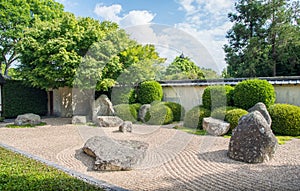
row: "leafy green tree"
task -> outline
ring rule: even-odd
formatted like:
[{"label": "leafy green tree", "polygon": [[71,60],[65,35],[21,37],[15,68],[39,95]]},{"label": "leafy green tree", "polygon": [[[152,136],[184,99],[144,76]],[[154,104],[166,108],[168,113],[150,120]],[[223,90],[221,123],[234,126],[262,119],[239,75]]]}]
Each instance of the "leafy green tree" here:
[{"label": "leafy green tree", "polygon": [[229,16],[230,21],[234,23],[233,27],[228,31],[227,36],[229,44],[225,45],[224,48],[226,55],[226,61],[228,65],[227,71],[230,76],[237,77],[273,76],[280,75],[300,75],[300,57],[299,53],[300,47],[300,40],[299,15],[300,11],[299,6],[299,2],[291,2],[283,0],[265,0],[261,1],[247,0],[239,0],[236,4],[236,13],[230,13]]},{"label": "leafy green tree", "polygon": [[18,61],[20,55],[16,48],[24,37],[24,31],[32,26],[37,19],[43,21],[49,21],[53,19],[61,16],[63,12],[63,5],[56,2],[52,0],[42,0],[44,1],[36,0],[22,0],[4,1],[4,0],[0,2],[0,54],[1,52],[0,61],[0,68],[4,67],[4,70],[0,70],[4,76],[8,76],[8,70],[15,61]]},{"label": "leafy green tree", "polygon": [[191,58],[185,57],[183,54],[178,57],[176,57],[172,63],[167,67],[164,78],[168,80],[183,79],[200,79],[204,78],[204,74],[202,70],[193,62],[189,59]]}]

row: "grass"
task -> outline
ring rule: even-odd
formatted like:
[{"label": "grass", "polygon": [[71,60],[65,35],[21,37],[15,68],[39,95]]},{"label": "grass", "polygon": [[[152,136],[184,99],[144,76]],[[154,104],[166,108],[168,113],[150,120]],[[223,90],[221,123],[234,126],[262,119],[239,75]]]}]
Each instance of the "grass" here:
[{"label": "grass", "polygon": [[59,190],[63,191],[88,190],[94,191],[95,190],[102,191],[103,189],[97,187],[89,184],[73,177],[67,174],[52,167],[50,167],[42,163],[15,153],[8,150],[0,147],[0,190],[6,191],[13,190],[21,190],[42,191]]},{"label": "grass", "polygon": [[30,128],[38,126],[43,126],[47,124],[44,122],[42,122],[36,125],[27,124],[25,125],[21,125],[9,124],[5,126],[8,128]]}]

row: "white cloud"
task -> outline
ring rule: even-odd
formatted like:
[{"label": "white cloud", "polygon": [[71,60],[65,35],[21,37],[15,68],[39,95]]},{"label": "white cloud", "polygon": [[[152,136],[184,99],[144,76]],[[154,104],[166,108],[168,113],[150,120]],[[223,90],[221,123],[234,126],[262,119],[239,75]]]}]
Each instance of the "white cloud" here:
[{"label": "white cloud", "polygon": [[214,59],[216,68],[212,66],[210,67],[220,72],[226,65],[224,60],[225,56],[222,46],[227,43],[225,36],[227,31],[231,28],[232,24],[228,20],[227,16],[229,12],[233,11],[233,8],[235,0],[179,0],[181,7],[186,13],[185,17],[185,21],[176,25],[177,28],[189,33],[197,39],[200,43],[204,45],[210,54]]},{"label": "white cloud", "polygon": [[98,16],[104,20],[107,20],[112,21],[117,23],[122,27],[126,27],[136,25],[143,25],[151,23],[155,16],[155,14],[145,10],[133,10],[128,13],[123,15],[121,14],[122,10],[122,6],[118,4],[114,4],[110,6],[105,6],[102,4],[97,4],[94,10],[94,13]]}]

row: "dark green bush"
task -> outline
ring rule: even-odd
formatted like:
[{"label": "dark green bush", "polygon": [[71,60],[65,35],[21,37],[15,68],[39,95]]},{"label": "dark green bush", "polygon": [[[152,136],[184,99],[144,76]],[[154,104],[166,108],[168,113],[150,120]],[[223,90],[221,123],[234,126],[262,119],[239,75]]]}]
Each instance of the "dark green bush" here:
[{"label": "dark green bush", "polygon": [[149,104],[153,102],[154,101],[161,101],[163,96],[163,92],[162,87],[158,82],[154,81],[145,81],[140,84],[138,88],[137,97],[138,102],[142,104]]},{"label": "dark green bush", "polygon": [[234,88],[230,86],[226,85],[225,86],[219,85],[217,86],[210,86],[206,87],[203,93],[202,98],[203,107],[210,110],[215,110],[213,109],[218,108],[224,106],[232,106],[233,104],[233,92]]},{"label": "dark green bush", "polygon": [[207,109],[201,106],[196,106],[187,112],[184,118],[184,125],[185,127],[194,128],[202,129],[202,124],[203,118],[211,116],[210,115],[210,110]]},{"label": "dark green bush", "polygon": [[137,112],[138,113],[141,106],[141,104],[137,103],[129,105],[134,108]]},{"label": "dark green bush", "polygon": [[165,102],[165,105],[169,107],[172,110],[173,114],[174,121],[180,121],[184,118],[185,112],[184,106],[183,108],[180,104],[173,102]]},{"label": "dark green bush", "polygon": [[29,87],[23,85],[22,81],[19,81],[7,80],[3,87],[3,116],[7,118],[14,118],[21,114],[28,113],[32,113],[37,114],[42,116],[47,114],[47,107],[48,101],[47,96],[47,92],[43,90],[37,88]]},{"label": "dark green bush", "polygon": [[222,120],[226,119],[225,118],[226,113],[231,110],[236,109],[237,109],[236,107],[228,106],[222,106],[224,107],[220,107],[215,109],[211,112],[211,117]]},{"label": "dark green bush", "polygon": [[272,129],[275,134],[280,135],[299,136],[300,134],[300,107],[288,104],[275,104],[271,106],[270,106],[268,110],[272,119]]},{"label": "dark green bush", "polygon": [[248,112],[246,110],[242,109],[233,109],[228,111],[227,110],[225,117],[225,121],[229,123],[230,123],[230,129],[228,133],[231,133],[232,131],[238,124],[239,119],[244,115],[248,114]]},{"label": "dark green bush", "polygon": [[154,125],[158,125],[169,124],[173,122],[173,114],[171,109],[162,102],[163,103],[154,104],[156,105],[151,106],[149,110],[146,114],[145,119],[147,124]]},{"label": "dark green bush", "polygon": [[111,98],[111,100],[114,105],[125,104],[129,104],[136,103],[136,91],[130,87],[116,87],[112,89]]},{"label": "dark green bush", "polygon": [[114,108],[116,115],[117,116],[121,118],[122,120],[127,121],[135,122],[137,121],[138,113],[137,109],[137,105],[121,104],[117,105],[115,105]]},{"label": "dark green bush", "polygon": [[274,104],[275,100],[275,92],[274,88],[269,82],[265,80],[255,79],[249,79],[251,80],[246,80],[241,82],[237,84],[234,90],[234,105],[239,108],[245,109],[247,110],[259,102],[262,102],[268,107],[273,104]]}]

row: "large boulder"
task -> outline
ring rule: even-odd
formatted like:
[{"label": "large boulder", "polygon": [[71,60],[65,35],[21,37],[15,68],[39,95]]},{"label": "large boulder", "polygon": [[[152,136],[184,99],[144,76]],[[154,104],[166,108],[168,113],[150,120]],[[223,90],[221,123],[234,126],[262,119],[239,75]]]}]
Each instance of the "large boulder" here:
[{"label": "large boulder", "polygon": [[233,130],[231,139],[230,139],[228,155],[232,159],[249,163],[260,163],[269,161],[274,155],[278,144],[277,140],[272,131],[270,126],[264,116],[258,111],[254,111],[246,115],[241,118],[237,127]]},{"label": "large boulder", "polygon": [[98,126],[103,127],[119,127],[123,122],[123,120],[116,116],[99,116],[97,117],[98,121],[97,122]]},{"label": "large boulder", "polygon": [[138,113],[138,119],[142,121],[143,123],[147,122],[145,120],[146,115],[149,110],[151,106],[150,104],[145,104],[141,106]]},{"label": "large boulder", "polygon": [[41,123],[41,119],[40,116],[32,113],[28,113],[26,114],[20,115],[19,114],[15,120],[14,124],[17,125],[25,125],[29,124],[32,125],[36,125]]},{"label": "large boulder", "polygon": [[272,120],[267,109],[266,105],[264,103],[260,102],[256,104],[251,108],[247,110],[249,111],[247,112],[259,111],[263,116],[266,120],[269,126],[270,125],[271,127]]},{"label": "large boulder", "polygon": [[101,95],[95,102],[95,106],[94,111],[96,116],[114,116],[115,112],[113,106],[113,105],[109,99],[106,95]]},{"label": "large boulder", "polygon": [[94,165],[94,170],[105,171],[113,171],[128,170],[132,170],[145,156],[146,151],[148,147],[148,144],[143,142],[130,140],[124,141],[118,140],[114,140],[106,136],[98,137],[100,136],[95,136],[89,139],[88,139],[83,148],[83,151],[88,155],[96,159]]},{"label": "large boulder", "polygon": [[225,134],[229,131],[230,127],[230,124],[221,120],[210,117],[206,118],[203,118],[203,124],[202,122],[203,129],[207,131],[208,133],[209,134],[215,136],[220,136]]}]

